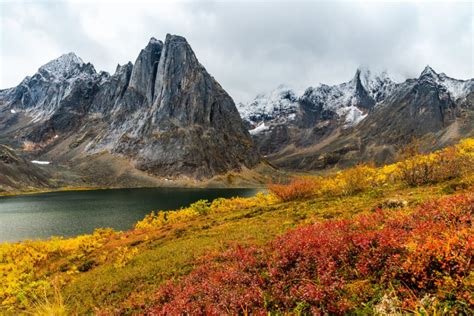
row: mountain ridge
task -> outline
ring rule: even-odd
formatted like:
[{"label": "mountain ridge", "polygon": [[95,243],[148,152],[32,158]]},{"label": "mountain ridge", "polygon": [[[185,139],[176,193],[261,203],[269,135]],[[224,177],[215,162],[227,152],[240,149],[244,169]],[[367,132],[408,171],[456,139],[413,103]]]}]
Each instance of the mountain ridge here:
[{"label": "mountain ridge", "polygon": [[25,79],[16,87],[0,91],[0,109],[5,115],[0,121],[0,132],[19,148],[31,143],[30,155],[47,158],[53,158],[59,162],[69,163],[77,158],[107,151],[114,155],[127,158],[140,170],[162,177],[176,177],[185,176],[198,179],[210,178],[226,172],[256,165],[260,158],[240,117],[232,99],[198,61],[192,49],[184,37],[168,34],[164,43],[152,38],[138,56],[134,64],[118,65],[115,73],[96,72],[92,64],[84,62],[73,53],[66,54],[40,67],[37,73]]},{"label": "mountain ridge", "polygon": [[[426,138],[424,144],[427,149],[439,148],[454,143],[463,136],[467,137],[473,134],[474,128],[473,99],[474,79],[464,80],[453,79],[442,73],[438,74],[427,65],[418,78],[408,79],[403,82],[394,82],[386,72],[372,73],[368,68],[358,68],[354,76],[347,82],[331,86],[323,84],[308,88],[299,96],[292,89],[274,90],[267,94],[261,94],[247,104],[239,104],[239,109],[259,149],[271,162],[280,167],[300,170],[317,169],[373,160],[377,163],[387,163],[396,160],[400,149],[414,138]],[[292,95],[291,103],[285,99],[285,95]],[[366,150],[372,147],[381,147],[381,150]]]},{"label": "mountain ridge", "polygon": [[135,62],[117,66],[115,73],[97,72],[92,64],[86,63],[73,53],[64,54],[40,67],[33,76],[25,78],[18,86],[0,91],[0,141],[22,150],[33,159],[46,160],[72,167],[76,164],[87,165],[87,161],[106,152],[115,157],[128,160],[137,170],[160,177],[173,178],[208,179],[215,176],[256,166],[263,154],[273,165],[286,169],[309,170],[348,165],[370,160],[380,163],[393,162],[401,148],[414,138],[423,138],[428,149],[443,147],[474,133],[472,107],[474,79],[457,80],[426,66],[418,77],[395,83],[386,71],[374,72],[367,67],[359,67],[349,81],[334,85],[319,84],[298,93],[283,84],[268,93],[262,93],[249,103],[235,105],[232,99],[200,63],[184,37],[168,34],[164,42],[152,37],[138,55]]}]

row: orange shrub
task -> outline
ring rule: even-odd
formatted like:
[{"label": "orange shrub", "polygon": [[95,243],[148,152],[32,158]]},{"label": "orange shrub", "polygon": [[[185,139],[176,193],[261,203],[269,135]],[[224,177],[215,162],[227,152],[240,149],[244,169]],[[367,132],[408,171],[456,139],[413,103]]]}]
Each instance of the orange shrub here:
[{"label": "orange shrub", "polygon": [[276,196],[281,200],[286,202],[287,201],[302,199],[311,197],[315,195],[316,191],[319,187],[318,182],[312,179],[311,178],[300,178],[295,178],[288,184],[275,184],[273,183],[268,185],[268,190]]},{"label": "orange shrub", "polygon": [[474,139],[468,138],[453,146],[427,154],[418,154],[418,150],[412,146],[405,149],[404,160],[393,164],[377,168],[370,164],[362,164],[343,170],[331,175],[325,176],[296,178],[288,184],[270,184],[268,188],[271,193],[282,201],[288,201],[319,196],[347,196],[376,189],[383,186],[402,184],[416,186],[456,179],[461,179],[470,185],[474,180]]}]

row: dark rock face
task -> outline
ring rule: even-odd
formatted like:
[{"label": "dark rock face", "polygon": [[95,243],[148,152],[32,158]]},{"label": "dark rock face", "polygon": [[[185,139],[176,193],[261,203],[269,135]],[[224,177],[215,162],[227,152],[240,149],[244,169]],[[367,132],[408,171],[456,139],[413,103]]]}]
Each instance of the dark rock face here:
[{"label": "dark rock face", "polygon": [[[375,140],[379,143],[405,144],[413,138],[421,138],[428,134],[440,132],[459,120],[461,124],[469,123],[471,129],[474,129],[474,122],[462,122],[461,108],[462,100],[467,100],[466,96],[474,91],[473,80],[457,82],[462,86],[461,92],[451,89],[450,85],[442,81],[439,75],[434,72],[431,68],[427,67],[422,73],[418,79],[410,79],[399,86],[387,101],[378,108],[357,127],[359,133],[366,139]],[[447,78],[451,81],[454,79]],[[455,93],[459,93],[460,97]]]},{"label": "dark rock face", "polygon": [[163,43],[153,38],[152,38],[146,47],[140,53],[136,61],[132,71],[128,87],[129,92],[134,91],[145,98],[147,104],[151,104],[154,96],[154,88],[157,70],[163,47]]},{"label": "dark rock face", "polygon": [[[233,169],[237,169],[242,165],[253,166],[258,160],[258,156],[247,131],[244,126],[232,99],[199,63],[191,48],[183,37],[167,35],[158,63],[154,63],[156,71],[151,67],[144,68],[144,72],[151,77],[145,81],[155,83],[152,91],[148,91],[143,101],[150,110],[143,112],[136,112],[131,116],[138,117],[133,125],[125,124],[120,128],[124,132],[113,147],[113,151],[135,159],[139,168],[156,174],[171,175],[177,170],[186,174],[192,174],[198,177],[207,177]],[[121,103],[127,108],[134,109],[126,97]],[[136,76],[144,78],[143,73]],[[125,96],[131,89],[130,84]]]},{"label": "dark rock face", "polygon": [[[16,88],[0,91],[0,110],[10,116],[19,115],[32,118],[15,136],[18,141],[28,141],[41,145],[43,155],[57,151],[68,143],[70,149],[80,149],[76,154],[87,155],[106,151],[126,157],[134,163],[136,167],[156,175],[171,177],[184,175],[195,178],[205,178],[228,171],[253,166],[259,162],[259,156],[231,98],[199,62],[186,40],[181,36],[167,35],[164,43],[153,38],[140,53],[135,63],[117,67],[115,74],[96,73],[91,64],[85,64],[75,55],[68,54],[44,66],[31,78],[27,78]],[[68,152],[67,159],[75,158]],[[0,120],[0,126],[7,122]]]}]

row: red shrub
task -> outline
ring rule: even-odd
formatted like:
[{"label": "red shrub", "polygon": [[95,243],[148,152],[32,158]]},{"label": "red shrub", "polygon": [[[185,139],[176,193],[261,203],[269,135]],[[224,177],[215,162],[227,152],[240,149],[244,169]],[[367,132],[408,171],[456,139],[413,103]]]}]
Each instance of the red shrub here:
[{"label": "red shrub", "polygon": [[[423,205],[410,214],[399,212],[379,211],[350,220],[328,221],[296,229],[278,238],[263,248],[238,248],[230,250],[204,264],[177,283],[171,282],[163,286],[158,294],[156,306],[149,311],[153,314],[233,314],[240,313],[265,314],[269,311],[280,312],[301,312],[317,314],[341,314],[348,313],[365,303],[388,291],[394,289],[403,302],[403,309],[414,310],[426,294],[434,295],[441,301],[449,301],[454,312],[466,312],[473,304],[466,280],[472,268],[474,194],[450,197]],[[353,284],[367,284],[361,288]]]}]

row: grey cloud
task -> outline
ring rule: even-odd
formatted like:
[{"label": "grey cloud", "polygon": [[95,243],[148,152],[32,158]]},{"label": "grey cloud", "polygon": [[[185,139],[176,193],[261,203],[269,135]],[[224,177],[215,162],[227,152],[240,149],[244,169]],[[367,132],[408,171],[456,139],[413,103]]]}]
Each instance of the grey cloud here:
[{"label": "grey cloud", "polygon": [[[272,89],[282,82],[300,89],[320,83],[338,83],[350,79],[359,65],[381,70],[386,69],[398,80],[417,76],[427,63],[436,70],[457,78],[473,78],[473,14],[470,2],[442,3],[401,3],[298,1],[230,1],[142,2],[130,1],[97,5],[93,2],[83,5],[76,2],[67,3],[47,2],[32,9],[32,3],[14,4],[1,4],[8,10],[2,10],[2,21],[6,14],[15,14],[26,21],[23,36],[32,36],[41,32],[49,44],[64,52],[73,51],[99,68],[112,72],[118,62],[133,61],[151,36],[163,39],[166,33],[180,34],[188,39],[200,61],[237,101],[247,101],[261,91]],[[28,42],[28,38],[17,39],[2,34],[2,66],[1,87],[14,85],[26,75],[9,63],[10,56],[24,59],[28,63],[30,52],[25,47],[19,52],[11,43],[19,40]],[[86,24],[99,19],[101,23],[97,33]],[[2,26],[2,33],[8,34],[9,30]],[[29,21],[29,15],[36,13],[35,18]],[[20,10],[26,6],[30,10]]]}]

